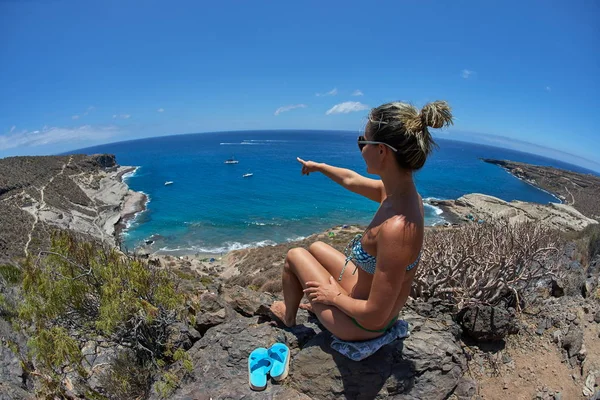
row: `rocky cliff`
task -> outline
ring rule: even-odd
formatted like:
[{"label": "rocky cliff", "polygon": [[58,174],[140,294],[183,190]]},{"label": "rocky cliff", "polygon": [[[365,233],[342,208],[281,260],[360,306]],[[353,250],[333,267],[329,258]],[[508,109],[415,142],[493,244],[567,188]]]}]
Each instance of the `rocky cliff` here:
[{"label": "rocky cliff", "polygon": [[132,191],[120,180],[123,174],[133,170],[133,167],[124,167],[117,165],[114,155],[69,155],[71,156],[15,157],[0,159],[0,264],[31,254],[35,254],[39,249],[48,247],[51,231],[57,228],[70,230],[92,240],[96,240],[115,245],[115,230],[120,222],[143,208],[146,199],[143,194]]}]

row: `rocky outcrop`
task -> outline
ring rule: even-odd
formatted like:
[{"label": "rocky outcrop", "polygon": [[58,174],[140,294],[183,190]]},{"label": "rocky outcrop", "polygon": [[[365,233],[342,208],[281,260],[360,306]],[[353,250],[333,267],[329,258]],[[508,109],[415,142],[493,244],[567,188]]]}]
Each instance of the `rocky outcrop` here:
[{"label": "rocky outcrop", "polygon": [[579,231],[592,224],[596,224],[599,222],[587,217],[571,206],[564,204],[550,203],[545,205],[518,201],[507,202],[492,196],[474,193],[463,196],[456,200],[429,200],[431,204],[441,208],[446,213],[450,214],[455,218],[467,222],[483,222],[490,219],[506,218],[512,223],[536,221],[551,228],[566,231]]},{"label": "rocky outcrop", "polygon": [[122,175],[134,168],[118,166],[113,155],[72,155],[70,156],[24,157],[13,157],[0,159],[0,247],[0,263],[8,262],[17,258],[36,253],[39,249],[48,247],[50,232],[56,228],[70,230],[90,239],[99,240],[110,245],[116,245],[115,236],[115,228],[119,222],[141,210],[144,206],[146,198],[144,194],[132,191],[121,180]]},{"label": "rocky outcrop", "polygon": [[[177,376],[183,377],[176,390],[168,396],[172,399],[207,399],[211,398],[250,399],[336,399],[340,398],[365,399],[395,398],[400,399],[447,399],[459,384],[466,365],[458,338],[452,332],[460,332],[452,321],[445,318],[426,318],[409,311],[401,316],[410,324],[411,334],[407,339],[394,341],[363,361],[355,363],[330,348],[332,336],[321,327],[316,319],[305,311],[299,311],[298,325],[292,328],[281,329],[269,320],[266,310],[275,297],[235,286],[224,293],[225,304],[213,297],[205,299],[213,316],[221,312],[223,319],[213,318],[213,323],[220,322],[205,331],[203,337],[188,351],[193,365],[191,372],[187,372],[179,362],[171,370]],[[248,385],[247,357],[254,348],[267,347],[276,342],[284,342],[290,347],[292,358],[289,377],[281,384],[270,382],[265,392],[253,392]],[[156,392],[149,398],[158,400],[161,396]]]}]

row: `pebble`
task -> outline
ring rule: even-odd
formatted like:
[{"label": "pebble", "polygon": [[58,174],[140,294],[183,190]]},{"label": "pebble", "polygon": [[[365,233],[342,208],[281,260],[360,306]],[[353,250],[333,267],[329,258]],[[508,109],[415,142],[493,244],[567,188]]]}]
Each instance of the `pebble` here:
[{"label": "pebble", "polygon": [[568,314],[567,312],[566,319],[569,321],[574,321],[576,319],[576,315],[573,313],[569,312]]},{"label": "pebble", "polygon": [[553,338],[555,343],[560,343],[562,337],[562,333],[561,330],[555,330],[553,334]]}]

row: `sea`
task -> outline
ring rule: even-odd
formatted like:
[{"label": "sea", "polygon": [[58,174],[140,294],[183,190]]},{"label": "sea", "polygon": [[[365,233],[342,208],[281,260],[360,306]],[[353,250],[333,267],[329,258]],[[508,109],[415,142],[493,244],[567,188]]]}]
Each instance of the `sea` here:
[{"label": "sea", "polygon": [[[290,131],[245,131],[191,134],[156,137],[96,146],[71,152],[88,154],[105,153],[114,154],[119,165],[136,166],[136,170],[123,178],[131,189],[145,193],[148,198],[146,209],[130,220],[122,235],[123,246],[130,251],[148,242],[153,251],[166,254],[221,254],[233,250],[297,240],[335,226],[356,224],[366,225],[377,209],[378,204],[346,190],[318,172],[303,177],[296,157],[351,169],[366,176],[366,166],[356,144],[358,133],[346,131]],[[556,197],[514,177],[500,167],[483,162],[480,158],[502,159],[555,167],[585,173],[592,173],[581,167],[531,154],[501,148],[437,138],[439,147],[428,160],[424,168],[413,176],[422,198],[455,199],[467,193],[482,193],[498,197],[507,201],[516,200],[541,203],[560,202]],[[426,224],[433,225],[444,223],[444,215],[440,209],[426,205]],[[225,164],[228,159],[238,160],[237,164]]]}]

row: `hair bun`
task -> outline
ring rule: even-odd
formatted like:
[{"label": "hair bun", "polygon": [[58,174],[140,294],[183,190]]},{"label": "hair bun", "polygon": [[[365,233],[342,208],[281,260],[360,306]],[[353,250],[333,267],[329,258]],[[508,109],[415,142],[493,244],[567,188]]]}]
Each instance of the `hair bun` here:
[{"label": "hair bun", "polygon": [[450,106],[446,101],[438,101],[426,104],[422,109],[420,113],[421,120],[422,120],[424,125],[434,128],[441,128],[445,126],[453,125],[453,119]]}]

